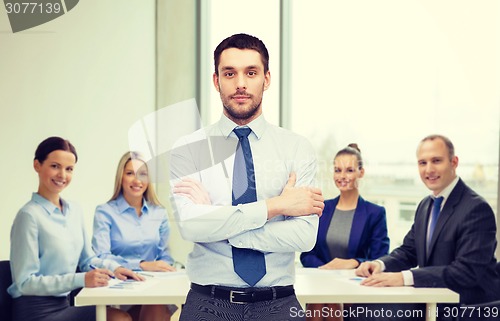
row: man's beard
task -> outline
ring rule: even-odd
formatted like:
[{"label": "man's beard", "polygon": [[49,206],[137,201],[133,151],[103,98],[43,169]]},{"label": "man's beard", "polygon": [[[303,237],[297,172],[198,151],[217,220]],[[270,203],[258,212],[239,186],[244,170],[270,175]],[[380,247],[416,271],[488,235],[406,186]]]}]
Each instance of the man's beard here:
[{"label": "man's beard", "polygon": [[258,111],[262,101],[261,99],[259,102],[252,105],[250,109],[246,110],[241,110],[228,104],[223,104],[224,108],[231,118],[236,119],[243,120],[251,118],[255,115],[256,115]]},{"label": "man's beard", "polygon": [[[249,119],[256,115],[260,108],[262,101],[262,93],[259,98],[258,101],[255,101],[255,96],[247,93],[246,91],[236,92],[235,94],[228,96],[224,96],[221,90],[220,95],[223,106],[226,112],[232,119],[243,120]],[[248,110],[244,110],[239,108],[238,104],[231,104],[231,100],[234,95],[244,95],[248,96],[252,104]],[[262,92],[264,91],[264,85],[262,88]]]}]

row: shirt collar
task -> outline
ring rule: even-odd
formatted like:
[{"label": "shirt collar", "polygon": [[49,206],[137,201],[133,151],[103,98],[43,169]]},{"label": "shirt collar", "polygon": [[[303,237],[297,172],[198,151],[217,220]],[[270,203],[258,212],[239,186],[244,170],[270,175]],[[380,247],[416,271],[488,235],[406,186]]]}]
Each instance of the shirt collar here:
[{"label": "shirt collar", "polygon": [[[124,197],[123,194],[120,194],[116,200],[117,207],[120,213],[124,213],[126,211],[130,208],[134,209],[134,211],[136,210],[132,207],[131,207]],[[142,211],[144,214],[148,213],[149,209],[149,207],[146,200],[143,197],[143,202]]]},{"label": "shirt collar", "polygon": [[263,115],[259,115],[258,117],[248,124],[244,126],[240,126],[235,123],[228,118],[222,113],[219,123],[219,127],[221,132],[223,136],[227,138],[231,135],[237,136],[233,133],[233,129],[237,127],[249,127],[259,140],[262,137],[268,124]]},{"label": "shirt collar", "polygon": [[60,199],[62,206],[63,210],[61,213],[61,210],[55,205],[47,199],[35,192],[33,193],[32,194],[32,200],[41,206],[50,214],[54,213],[58,213],[62,214],[66,213],[69,208],[69,203],[68,203],[64,200],[61,197]]},{"label": "shirt collar", "polygon": [[434,199],[441,196],[444,198],[443,201],[442,206],[443,208],[444,204],[454,188],[458,182],[459,179],[458,174],[453,181],[437,195],[433,195],[432,193],[431,197]]}]

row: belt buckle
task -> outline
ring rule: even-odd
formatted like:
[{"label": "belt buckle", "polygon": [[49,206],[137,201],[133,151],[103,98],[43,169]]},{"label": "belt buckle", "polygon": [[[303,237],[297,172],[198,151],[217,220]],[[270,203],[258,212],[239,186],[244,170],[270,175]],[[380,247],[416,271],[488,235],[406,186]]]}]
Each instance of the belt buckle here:
[{"label": "belt buckle", "polygon": [[235,291],[231,290],[230,293],[230,303],[239,304],[245,304],[245,302],[234,301],[234,294],[245,294],[245,292],[241,291]]}]

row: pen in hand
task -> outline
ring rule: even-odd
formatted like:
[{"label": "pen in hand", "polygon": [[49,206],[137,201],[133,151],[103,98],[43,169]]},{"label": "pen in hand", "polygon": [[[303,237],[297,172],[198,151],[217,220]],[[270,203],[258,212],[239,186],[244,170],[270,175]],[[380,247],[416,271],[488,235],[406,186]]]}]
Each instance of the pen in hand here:
[{"label": "pen in hand", "polygon": [[[99,268],[91,264],[88,266],[93,270],[97,269]],[[111,275],[110,276],[109,274],[110,278],[115,279],[115,276]]]}]

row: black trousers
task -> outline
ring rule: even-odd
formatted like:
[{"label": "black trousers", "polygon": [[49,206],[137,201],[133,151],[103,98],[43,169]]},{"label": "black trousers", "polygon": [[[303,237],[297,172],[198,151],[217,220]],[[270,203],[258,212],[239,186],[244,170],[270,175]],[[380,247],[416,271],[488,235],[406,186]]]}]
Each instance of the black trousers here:
[{"label": "black trousers", "polygon": [[191,289],[188,294],[180,316],[180,321],[243,321],[252,320],[275,321],[305,321],[304,313],[295,295],[291,295],[287,297],[279,299],[243,304],[232,303],[227,300],[217,299],[207,295],[194,292]]}]

